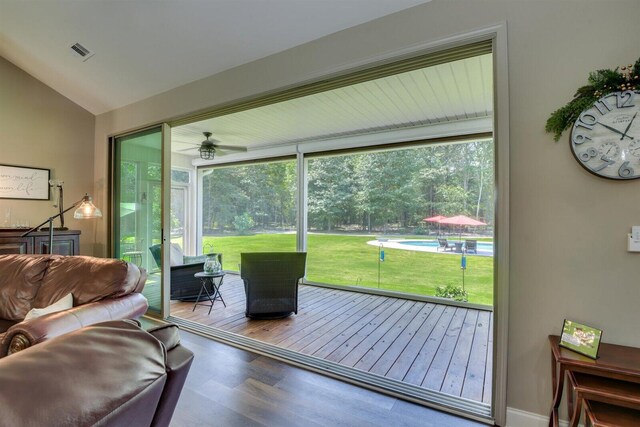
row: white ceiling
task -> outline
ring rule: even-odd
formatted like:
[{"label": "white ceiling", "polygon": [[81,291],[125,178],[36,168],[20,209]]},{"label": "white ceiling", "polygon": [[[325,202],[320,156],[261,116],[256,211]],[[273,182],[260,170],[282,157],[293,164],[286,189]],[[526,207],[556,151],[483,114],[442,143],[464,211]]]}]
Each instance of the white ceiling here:
[{"label": "white ceiling", "polygon": [[[203,132],[211,132],[214,139],[226,145],[247,147],[249,156],[252,151],[301,143],[307,145],[311,142],[346,139],[355,136],[368,136],[376,138],[383,133],[386,143],[409,140],[407,130],[412,130],[410,139],[421,139],[431,137],[434,132],[442,132],[445,123],[453,134],[464,134],[461,122],[491,117],[493,109],[493,87],[492,54],[487,54],[381,78],[265,106],[172,128],[172,151],[194,157],[199,155],[197,148],[204,139]],[[228,154],[222,150],[215,155]]]},{"label": "white ceiling", "polygon": [[[0,55],[94,114],[99,114],[138,101],[179,86],[322,37],[329,34],[420,4],[430,0],[0,0]],[[72,53],[70,46],[78,41],[96,54],[84,63]]]}]

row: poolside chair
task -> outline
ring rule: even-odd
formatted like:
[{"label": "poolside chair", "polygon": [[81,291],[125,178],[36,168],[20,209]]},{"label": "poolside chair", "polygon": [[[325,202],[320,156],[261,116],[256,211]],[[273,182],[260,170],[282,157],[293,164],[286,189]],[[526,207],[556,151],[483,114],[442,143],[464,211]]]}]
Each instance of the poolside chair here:
[{"label": "poolside chair", "polygon": [[[171,282],[170,291],[170,300],[195,301],[199,294],[201,287],[201,281],[194,277],[195,273],[202,272],[207,255],[215,255],[222,266],[222,254],[211,254],[196,256],[184,256],[180,247],[175,244],[171,244],[170,249],[171,252],[170,257],[170,278]],[[150,247],[149,249],[158,267],[162,266],[161,253],[161,246],[158,244]]]},{"label": "poolside chair", "polygon": [[477,254],[477,240],[466,240],[465,243],[466,252],[468,253],[472,252],[476,254]]},{"label": "poolside chair", "polygon": [[442,238],[438,238],[438,243],[437,252],[439,249],[443,249],[443,251],[449,250],[452,251],[455,249],[455,245],[450,245],[447,240],[447,239]]},{"label": "poolside chair", "polygon": [[246,299],[246,305],[245,316],[250,318],[271,319],[286,317],[298,311],[298,283],[305,276],[306,260],[306,252],[261,252],[259,253],[241,253],[241,277],[244,283]]}]

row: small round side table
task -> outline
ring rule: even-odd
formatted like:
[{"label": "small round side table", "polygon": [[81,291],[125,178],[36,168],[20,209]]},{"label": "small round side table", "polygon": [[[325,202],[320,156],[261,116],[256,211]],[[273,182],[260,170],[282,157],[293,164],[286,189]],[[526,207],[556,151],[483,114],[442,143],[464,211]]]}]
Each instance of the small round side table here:
[{"label": "small round side table", "polygon": [[[222,270],[221,272],[213,273],[198,272],[193,276],[201,280],[201,288],[193,307],[192,312],[195,311],[196,306],[199,305],[209,306],[209,310],[208,315],[209,315],[213,306],[215,301],[220,300],[226,308],[226,304],[224,301],[220,292],[220,288],[223,282],[225,273]],[[201,303],[200,298],[205,296],[210,303],[209,305],[205,302]],[[210,283],[211,287],[211,293],[207,288],[207,283]]]}]

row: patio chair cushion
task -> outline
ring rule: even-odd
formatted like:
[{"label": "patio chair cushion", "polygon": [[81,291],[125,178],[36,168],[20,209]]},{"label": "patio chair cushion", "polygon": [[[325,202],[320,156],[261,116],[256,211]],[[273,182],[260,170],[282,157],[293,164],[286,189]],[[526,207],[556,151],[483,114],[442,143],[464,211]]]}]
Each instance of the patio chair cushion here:
[{"label": "patio chair cushion", "polygon": [[174,243],[173,242],[170,246],[170,266],[172,266],[183,265],[184,263],[183,253],[181,247]]}]

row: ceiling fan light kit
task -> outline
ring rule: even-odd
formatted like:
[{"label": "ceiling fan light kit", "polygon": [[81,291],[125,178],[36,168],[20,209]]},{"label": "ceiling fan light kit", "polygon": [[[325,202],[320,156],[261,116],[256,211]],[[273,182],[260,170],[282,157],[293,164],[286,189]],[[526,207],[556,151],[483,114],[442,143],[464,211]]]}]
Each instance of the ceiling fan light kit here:
[{"label": "ceiling fan light kit", "polygon": [[[240,146],[224,145],[220,144],[214,139],[210,139],[212,133],[207,131],[203,133],[206,139],[200,143],[197,150],[200,154],[200,158],[204,160],[213,160],[216,154],[222,155],[229,151],[234,152],[247,152],[247,147]],[[193,147],[185,150],[178,150],[181,151],[195,150],[197,148]],[[191,142],[186,142],[189,144],[199,145]]]},{"label": "ceiling fan light kit", "polygon": [[203,132],[206,138],[206,140],[202,142],[198,150],[202,159],[206,160],[210,160],[214,159],[215,155],[215,147],[213,142],[209,140],[212,134],[211,132]]}]

